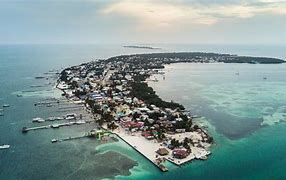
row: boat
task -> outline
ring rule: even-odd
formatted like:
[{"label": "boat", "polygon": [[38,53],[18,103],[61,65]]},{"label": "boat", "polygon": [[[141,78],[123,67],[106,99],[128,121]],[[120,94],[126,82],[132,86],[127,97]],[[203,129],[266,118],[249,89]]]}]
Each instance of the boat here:
[{"label": "boat", "polygon": [[28,132],[28,128],[27,127],[23,127],[22,129],[22,133],[27,133]]},{"label": "boat", "polygon": [[75,123],[78,125],[87,123],[83,120],[78,121]]},{"label": "boat", "polygon": [[0,109],[0,111],[4,111],[4,109]]},{"label": "boat", "polygon": [[46,121],[42,118],[38,117],[34,118],[33,117],[32,122],[44,122]]},{"label": "boat", "polygon": [[54,143],[58,142],[60,140],[56,139],[52,139],[51,142]]},{"label": "boat", "polygon": [[47,121],[55,121],[56,119],[56,117],[49,117],[48,116]]},{"label": "boat", "polygon": [[2,145],[1,144],[0,149],[6,149],[10,148],[10,145]]},{"label": "boat", "polygon": [[24,95],[18,94],[17,93],[17,97],[22,97]]},{"label": "boat", "polygon": [[67,117],[64,119],[69,120],[74,120],[76,118],[74,117]]},{"label": "boat", "polygon": [[42,79],[46,78],[42,76],[39,76],[35,77],[35,79]]},{"label": "boat", "polygon": [[67,114],[65,118],[67,120],[71,120],[76,119],[76,116],[78,116],[74,113],[70,114]]},{"label": "boat", "polygon": [[8,104],[4,104],[3,107],[10,107],[10,105]]},{"label": "boat", "polygon": [[263,77],[263,80],[267,80],[267,77]]},{"label": "boat", "polygon": [[201,156],[200,159],[203,160],[207,160],[207,156]]},{"label": "boat", "polygon": [[61,126],[58,124],[55,124],[50,126],[53,128],[59,128]]},{"label": "boat", "polygon": [[0,113],[0,116],[4,116],[4,113]]},{"label": "boat", "polygon": [[201,118],[201,116],[196,115],[192,115],[191,118]]},{"label": "boat", "polygon": [[63,120],[65,118],[63,117],[56,117],[55,120]]}]

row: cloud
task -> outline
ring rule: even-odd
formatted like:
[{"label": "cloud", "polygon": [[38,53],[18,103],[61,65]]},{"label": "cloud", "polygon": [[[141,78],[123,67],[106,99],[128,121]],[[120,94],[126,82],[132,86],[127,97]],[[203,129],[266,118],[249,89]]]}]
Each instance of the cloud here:
[{"label": "cloud", "polygon": [[116,15],[125,16],[136,19],[141,26],[152,26],[156,27],[167,26],[175,26],[182,23],[186,24],[209,25],[217,24],[225,18],[231,18],[235,19],[240,18],[251,18],[257,15],[262,14],[282,15],[286,15],[286,2],[279,0],[258,0],[249,2],[245,1],[233,1],[233,3],[225,1],[216,1],[216,3],[212,3],[207,1],[193,1],[189,2],[185,1],[166,1],[154,0],[156,1],[144,0],[140,1],[122,0],[111,4],[104,8],[102,12],[105,16],[112,15]]},{"label": "cloud", "polygon": [[196,24],[214,24],[217,19],[207,15],[200,14],[198,9],[191,6],[185,6],[179,3],[180,4],[162,2],[140,1],[122,1],[110,5],[105,8],[102,12],[106,15],[115,14],[123,15],[131,17],[136,18],[144,24],[157,25],[179,23],[177,22],[187,21]]}]

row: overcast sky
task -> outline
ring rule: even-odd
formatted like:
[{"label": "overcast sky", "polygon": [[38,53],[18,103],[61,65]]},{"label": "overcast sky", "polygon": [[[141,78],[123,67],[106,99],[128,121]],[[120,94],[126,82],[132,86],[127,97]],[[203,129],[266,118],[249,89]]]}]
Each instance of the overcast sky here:
[{"label": "overcast sky", "polygon": [[248,1],[228,0],[115,0],[16,0],[0,0],[0,44],[29,43],[124,43],[169,43],[208,44],[212,43],[233,44],[286,44],[286,1],[282,0],[250,0]]}]

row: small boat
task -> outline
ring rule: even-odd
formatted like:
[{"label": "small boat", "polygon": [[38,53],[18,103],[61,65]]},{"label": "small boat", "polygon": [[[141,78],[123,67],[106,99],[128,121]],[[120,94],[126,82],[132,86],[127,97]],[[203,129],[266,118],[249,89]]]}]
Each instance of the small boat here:
[{"label": "small boat", "polygon": [[87,123],[85,121],[81,120],[76,122],[77,125],[83,124]]},{"label": "small boat", "polygon": [[49,121],[55,121],[56,119],[56,117],[50,117],[46,119]]},{"label": "small boat", "polygon": [[2,145],[1,144],[0,149],[6,149],[10,148],[10,145]]},{"label": "small boat", "polygon": [[58,142],[60,140],[56,139],[52,139],[51,142],[54,143]]},{"label": "small boat", "polygon": [[22,129],[22,133],[27,133],[28,132],[28,128],[27,127],[23,127]]},{"label": "small boat", "polygon": [[23,97],[23,95],[19,94],[17,94],[17,97]]},{"label": "small boat", "polygon": [[267,77],[263,77],[263,80],[267,80]]},{"label": "small boat", "polygon": [[4,109],[0,109],[0,111],[4,111]]},{"label": "small boat", "polygon": [[42,79],[46,78],[42,76],[39,76],[35,77],[35,79]]},{"label": "small boat", "polygon": [[0,116],[4,116],[4,113],[0,113]]},{"label": "small boat", "polygon": [[10,107],[10,105],[8,104],[4,104],[3,107]]},{"label": "small boat", "polygon": [[74,117],[67,117],[64,119],[69,120],[74,120],[76,118]]},{"label": "small boat", "polygon": [[34,118],[33,117],[32,122],[44,122],[46,121],[42,118],[38,117]]},{"label": "small boat", "polygon": [[61,126],[58,124],[55,124],[50,126],[53,128],[59,128]]},{"label": "small boat", "polygon": [[207,156],[201,156],[200,159],[202,160],[206,160],[207,158]]}]

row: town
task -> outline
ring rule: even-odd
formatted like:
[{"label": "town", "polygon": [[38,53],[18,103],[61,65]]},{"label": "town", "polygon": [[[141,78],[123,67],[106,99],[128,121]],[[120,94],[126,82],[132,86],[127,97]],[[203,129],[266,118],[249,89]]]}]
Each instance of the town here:
[{"label": "town", "polygon": [[102,129],[110,131],[128,144],[153,163],[163,171],[169,170],[164,166],[164,162],[168,161],[179,166],[194,159],[205,160],[210,153],[210,148],[214,141],[212,137],[208,135],[206,131],[194,123],[194,116],[180,104],[173,102],[167,102],[161,99],[145,81],[153,74],[164,74],[163,69],[165,64],[174,61],[174,59],[164,58],[145,58],[134,56],[122,56],[103,60],[98,60],[67,68],[62,71],[59,78],[57,87],[63,91],[63,96],[72,101],[77,102],[82,102],[85,106],[87,111],[94,115],[94,119]]}]

